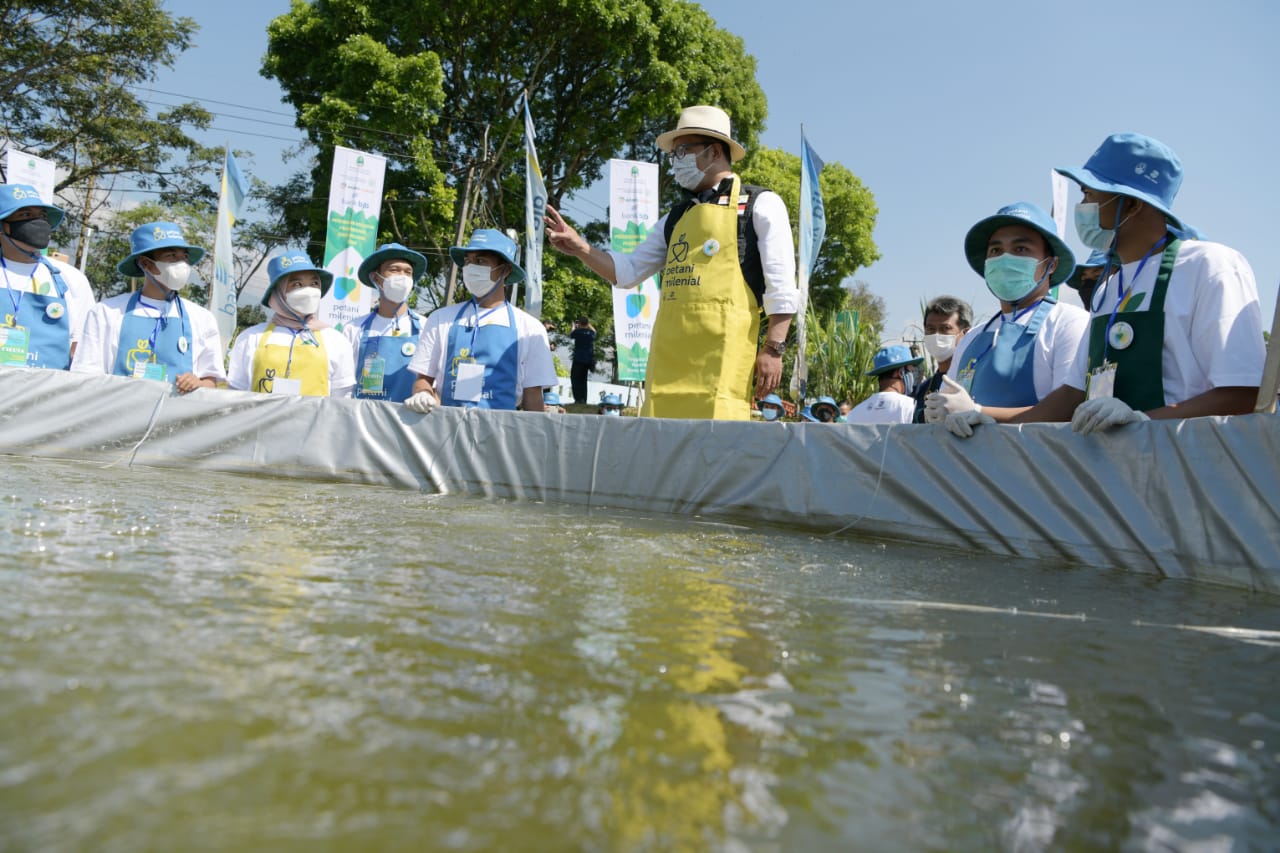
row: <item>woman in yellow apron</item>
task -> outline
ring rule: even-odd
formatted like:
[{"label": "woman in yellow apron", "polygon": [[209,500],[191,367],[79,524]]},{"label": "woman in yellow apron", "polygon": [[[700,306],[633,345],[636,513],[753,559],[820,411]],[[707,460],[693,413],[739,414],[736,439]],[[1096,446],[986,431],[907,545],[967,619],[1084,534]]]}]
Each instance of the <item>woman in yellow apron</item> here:
[{"label": "woman in yellow apron", "polygon": [[269,285],[261,303],[273,312],[271,320],[242,331],[233,345],[228,372],[228,385],[234,389],[281,395],[351,397],[355,384],[354,359],[350,345],[342,334],[320,320],[317,314],[321,299],[332,285],[332,274],[315,266],[304,253],[290,253],[272,259],[268,265]]}]

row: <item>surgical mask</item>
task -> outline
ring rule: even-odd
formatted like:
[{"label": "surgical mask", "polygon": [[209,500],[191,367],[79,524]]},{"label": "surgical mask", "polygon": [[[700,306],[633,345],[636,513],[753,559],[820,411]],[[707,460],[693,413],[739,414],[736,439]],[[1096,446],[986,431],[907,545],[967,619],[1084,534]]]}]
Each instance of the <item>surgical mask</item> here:
[{"label": "surgical mask", "polygon": [[930,334],[925,336],[923,342],[926,350],[932,358],[939,362],[944,362],[951,358],[955,350],[957,336],[944,334]]},{"label": "surgical mask", "polygon": [[770,407],[761,410],[761,414],[764,421],[774,421],[779,417],[779,413],[777,409]]},{"label": "surgical mask", "polygon": [[613,408],[606,408],[604,412],[605,416],[620,417],[621,413],[620,410]]},{"label": "surgical mask", "polygon": [[904,386],[904,394],[911,396],[916,388],[917,382],[916,372],[912,370],[904,370],[902,374],[902,379]]},{"label": "surgical mask", "polygon": [[404,303],[413,289],[413,279],[407,275],[399,274],[385,277],[381,279],[380,291],[383,297],[389,301],[398,304]]},{"label": "surgical mask", "polygon": [[46,217],[38,217],[17,222],[9,221],[9,235],[12,239],[37,249],[45,249],[50,242],[52,226]]},{"label": "surgical mask", "polygon": [[165,262],[153,261],[158,271],[157,273],[147,273],[149,277],[168,291],[178,291],[187,284],[190,278],[191,268],[189,262],[185,261]]},{"label": "surgical mask", "polygon": [[285,301],[288,306],[301,317],[313,316],[317,311],[322,297],[321,288],[312,286],[299,288],[289,292],[285,295]]},{"label": "surgical mask", "polygon": [[491,293],[497,284],[492,278],[492,268],[481,264],[465,264],[462,270],[464,284],[475,299],[480,299]]},{"label": "surgical mask", "polygon": [[1035,273],[1040,263],[1037,259],[1007,254],[985,259],[984,278],[991,293],[1003,302],[1017,303],[1033,292],[1044,279],[1036,279]]},{"label": "surgical mask", "polygon": [[705,171],[697,166],[697,154],[687,153],[681,157],[674,157],[672,161],[671,172],[676,182],[686,190],[693,191],[703,181]]},{"label": "surgical mask", "polygon": [[1101,251],[1108,251],[1114,242],[1116,235],[1116,229],[1105,229],[1100,226],[1099,216],[1100,204],[1081,202],[1075,207],[1074,214],[1075,225],[1079,238],[1085,246]]}]

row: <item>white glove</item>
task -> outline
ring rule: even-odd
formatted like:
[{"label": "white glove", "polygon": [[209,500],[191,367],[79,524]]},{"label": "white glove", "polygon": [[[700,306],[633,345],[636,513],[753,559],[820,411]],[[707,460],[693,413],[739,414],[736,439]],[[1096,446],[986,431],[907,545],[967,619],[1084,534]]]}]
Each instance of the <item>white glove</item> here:
[{"label": "white glove", "polygon": [[437,399],[433,392],[424,390],[409,397],[404,401],[403,405],[410,410],[416,412],[423,414],[429,414],[435,410],[439,404]]},{"label": "white glove", "polygon": [[925,402],[925,423],[941,423],[950,414],[973,411],[981,413],[981,406],[975,403],[965,388],[944,374],[940,391],[927,395]]},{"label": "white glove", "polygon": [[1145,413],[1134,410],[1116,397],[1101,397],[1084,402],[1077,407],[1072,418],[1072,427],[1075,432],[1084,435],[1130,423],[1137,423],[1151,420]]},{"label": "white glove", "polygon": [[943,422],[947,430],[959,438],[970,438],[973,434],[973,426],[981,424],[996,424],[995,418],[975,410],[970,410],[948,414]]}]

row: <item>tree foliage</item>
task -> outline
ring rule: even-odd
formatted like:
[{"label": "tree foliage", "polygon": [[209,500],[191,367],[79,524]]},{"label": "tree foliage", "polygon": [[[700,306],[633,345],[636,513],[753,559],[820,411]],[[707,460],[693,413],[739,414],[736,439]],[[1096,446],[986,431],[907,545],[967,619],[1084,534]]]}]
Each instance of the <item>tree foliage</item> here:
[{"label": "tree foliage", "polygon": [[[871,235],[878,211],[871,192],[844,165],[835,162],[826,164],[819,179],[826,216],[826,233],[809,283],[810,303],[821,316],[845,307],[848,296],[842,282],[861,268],[869,265],[880,257]],[[745,182],[762,186],[777,192],[786,204],[793,224],[793,232],[799,227],[800,156],[775,149],[764,148],[748,154],[738,170]],[[880,300],[877,321],[883,322],[884,302]]]},{"label": "tree foliage", "polygon": [[[212,116],[198,104],[186,103],[162,109],[153,118],[137,87],[154,79],[157,68],[170,66],[189,46],[197,27],[193,20],[168,14],[159,0],[0,0],[0,20],[5,37],[0,40],[0,134],[27,152],[56,161],[62,168],[55,191],[63,196],[94,183],[100,188],[115,178],[127,177],[143,186],[186,196],[209,195],[207,176],[221,152],[198,145],[182,128],[206,128]],[[73,223],[92,209],[92,203],[68,208]]]},{"label": "tree foliage", "polygon": [[[765,98],[754,78],[755,64],[738,37],[718,28],[701,7],[678,0],[450,0],[350,0],[308,3],[296,0],[289,12],[272,21],[262,73],[279,81],[297,112],[297,123],[321,152],[312,175],[319,197],[328,186],[334,144],[386,154],[388,166],[380,228],[384,236],[426,250],[435,273],[443,269],[466,193],[468,227],[519,226],[523,219],[523,121],[519,100],[527,91],[536,127],[539,159],[552,204],[599,179],[610,156],[652,157],[655,135],[668,129],[682,106],[694,103],[720,104],[734,117],[736,135],[750,146],[764,121]],[[308,211],[313,233],[323,233],[324,204],[317,199]]]}]

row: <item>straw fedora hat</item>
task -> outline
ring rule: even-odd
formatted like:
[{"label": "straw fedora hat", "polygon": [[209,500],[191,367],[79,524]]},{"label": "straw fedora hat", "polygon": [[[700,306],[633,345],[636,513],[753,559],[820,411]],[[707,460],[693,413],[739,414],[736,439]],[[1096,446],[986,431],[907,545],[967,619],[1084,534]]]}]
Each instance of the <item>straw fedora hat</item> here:
[{"label": "straw fedora hat", "polygon": [[659,135],[656,141],[658,147],[665,152],[671,152],[675,138],[686,135],[694,135],[713,138],[728,143],[731,155],[731,162],[736,162],[745,157],[746,152],[742,145],[732,138],[730,118],[726,112],[717,107],[704,105],[683,108],[675,129]]}]

